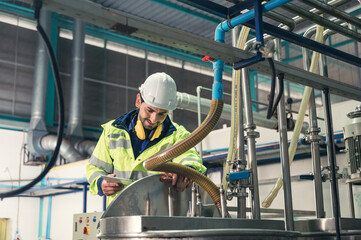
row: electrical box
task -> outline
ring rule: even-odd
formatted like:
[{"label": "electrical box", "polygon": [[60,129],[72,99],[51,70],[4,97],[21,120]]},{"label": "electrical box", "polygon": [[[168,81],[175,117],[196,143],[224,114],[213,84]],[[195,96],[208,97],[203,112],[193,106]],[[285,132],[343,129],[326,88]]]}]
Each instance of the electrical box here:
[{"label": "electrical box", "polygon": [[97,240],[96,234],[98,233],[97,228],[98,224],[102,215],[103,215],[103,212],[93,212],[91,213],[86,213],[74,214],[73,221],[73,240]]}]

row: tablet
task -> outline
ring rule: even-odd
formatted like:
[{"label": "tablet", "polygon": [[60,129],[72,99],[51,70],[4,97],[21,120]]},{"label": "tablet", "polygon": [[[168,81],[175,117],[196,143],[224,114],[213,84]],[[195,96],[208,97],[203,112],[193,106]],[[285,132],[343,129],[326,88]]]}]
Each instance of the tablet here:
[{"label": "tablet", "polygon": [[121,178],[109,176],[102,176],[102,178],[108,182],[113,182],[121,184],[125,186],[131,185],[130,184],[134,181],[131,179]]}]

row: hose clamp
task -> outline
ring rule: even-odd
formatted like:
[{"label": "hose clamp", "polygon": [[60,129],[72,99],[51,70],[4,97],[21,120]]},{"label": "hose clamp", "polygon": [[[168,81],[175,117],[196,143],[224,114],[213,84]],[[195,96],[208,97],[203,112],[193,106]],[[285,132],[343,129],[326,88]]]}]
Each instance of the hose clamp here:
[{"label": "hose clamp", "polygon": [[249,132],[247,131],[245,135],[246,139],[251,138],[259,138],[260,136],[259,132],[255,131],[251,131]]},{"label": "hose clamp", "polygon": [[256,129],[256,125],[254,124],[244,124],[244,129],[247,130],[252,129]]},{"label": "hose clamp", "polygon": [[322,139],[323,138],[319,135],[309,135],[305,137],[306,142],[310,143],[315,142],[320,142]]}]

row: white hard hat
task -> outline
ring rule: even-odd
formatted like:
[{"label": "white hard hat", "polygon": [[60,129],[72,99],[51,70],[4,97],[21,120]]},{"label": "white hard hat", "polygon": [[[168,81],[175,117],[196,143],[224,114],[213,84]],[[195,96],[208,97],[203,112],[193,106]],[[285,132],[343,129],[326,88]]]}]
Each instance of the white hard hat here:
[{"label": "white hard hat", "polygon": [[141,96],[146,103],[154,107],[167,110],[174,110],[177,105],[177,93],[175,81],[167,74],[163,72],[159,73],[155,73],[149,76],[145,81],[139,88]]}]

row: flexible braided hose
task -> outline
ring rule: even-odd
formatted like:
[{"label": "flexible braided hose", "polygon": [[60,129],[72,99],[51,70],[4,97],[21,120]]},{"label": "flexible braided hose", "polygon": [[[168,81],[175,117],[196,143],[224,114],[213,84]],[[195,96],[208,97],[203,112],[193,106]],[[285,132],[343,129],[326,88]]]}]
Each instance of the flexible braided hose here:
[{"label": "flexible braided hose", "polygon": [[211,180],[201,173],[193,169],[183,165],[171,162],[167,162],[167,163],[162,164],[157,167],[154,169],[155,171],[172,172],[183,176],[191,179],[195,182],[199,184],[202,188],[206,190],[214,202],[217,208],[220,208],[220,195],[218,187],[214,184]]},{"label": "flexible braided hose", "polygon": [[[225,193],[227,192],[228,182],[227,178],[229,175],[231,167],[235,160],[237,151],[241,151],[237,149],[237,144],[238,134],[237,136],[239,125],[239,118],[240,114],[239,111],[243,111],[240,106],[240,99],[241,81],[240,83],[241,77],[240,70],[232,70],[232,96],[231,105],[232,109],[231,114],[231,126],[230,139],[230,143],[227,155],[227,162],[224,164],[223,169],[222,186]],[[246,41],[250,30],[250,28],[243,26],[238,37],[236,47],[241,49],[245,48]],[[242,120],[241,120],[243,125],[243,118]]]},{"label": "flexible braided hose", "polygon": [[[306,86],[303,95],[298,114],[293,134],[292,135],[291,142],[289,148],[289,162],[291,167],[296,151],[298,141],[302,126],[312,90],[311,87]],[[280,175],[272,189],[268,195],[262,203],[262,207],[267,208],[271,205],[273,201],[276,197],[279,191],[283,187],[283,182],[282,175]],[[316,73],[318,66],[320,53],[314,51],[312,56],[311,65],[309,71],[310,72]],[[317,41],[323,43],[323,32],[324,28],[318,24],[315,39]]]},{"label": "flexible braided hose", "polygon": [[[145,161],[142,165],[148,170],[152,170],[165,171],[167,170],[160,170],[163,163],[164,166],[166,162],[180,155],[196,145],[201,141],[212,131],[219,119],[222,112],[223,106],[223,100],[219,99],[211,100],[211,105],[210,110],[206,118],[198,128],[194,130],[191,134],[184,139],[178,143],[156,154]],[[216,206],[219,207],[219,190],[210,179],[204,176],[200,177],[198,176],[203,175],[193,169],[188,167],[185,168],[179,167],[181,164],[172,163],[172,164],[167,163],[166,167],[168,172],[174,172],[178,169],[182,169],[182,175],[186,176],[191,179],[198,184],[203,187],[212,198],[215,202]]]}]

